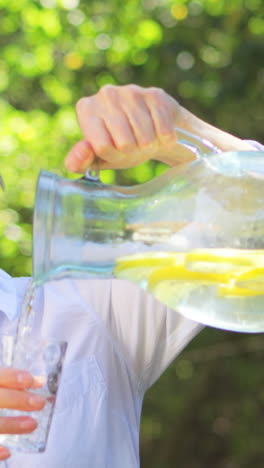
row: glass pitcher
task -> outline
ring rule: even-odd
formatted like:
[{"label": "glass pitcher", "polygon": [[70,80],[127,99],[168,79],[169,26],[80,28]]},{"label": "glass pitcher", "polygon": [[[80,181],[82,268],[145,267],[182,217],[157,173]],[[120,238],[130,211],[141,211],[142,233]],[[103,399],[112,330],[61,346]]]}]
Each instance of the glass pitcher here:
[{"label": "glass pitcher", "polygon": [[68,180],[47,172],[41,172],[37,187],[34,213],[33,244],[33,277],[36,284],[69,276],[76,277],[123,278],[137,283],[166,305],[191,319],[207,325],[235,331],[254,332],[264,331],[264,151],[231,152],[222,153],[207,142],[177,128],[178,141],[196,154],[196,160],[180,167],[174,167],[151,181],[141,185],[128,187],[105,185],[96,177],[90,175],[77,180]]}]

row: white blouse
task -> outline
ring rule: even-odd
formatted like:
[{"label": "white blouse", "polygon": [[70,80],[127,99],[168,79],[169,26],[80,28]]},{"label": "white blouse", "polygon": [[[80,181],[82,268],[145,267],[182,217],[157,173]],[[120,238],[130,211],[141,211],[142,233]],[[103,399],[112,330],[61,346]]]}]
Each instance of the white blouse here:
[{"label": "white blouse", "polygon": [[[135,468],[139,466],[139,436],[141,411],[144,394],[171,362],[201,329],[200,325],[189,320],[163,306],[150,295],[134,285],[122,280],[74,280],[67,279],[48,283],[38,292],[35,305],[38,315],[39,324],[43,335],[68,341],[68,348],[46,452],[41,454],[14,454],[7,461],[7,467],[12,468]],[[0,333],[14,332],[21,306],[21,302],[28,282],[27,278],[13,279],[0,270]]]}]

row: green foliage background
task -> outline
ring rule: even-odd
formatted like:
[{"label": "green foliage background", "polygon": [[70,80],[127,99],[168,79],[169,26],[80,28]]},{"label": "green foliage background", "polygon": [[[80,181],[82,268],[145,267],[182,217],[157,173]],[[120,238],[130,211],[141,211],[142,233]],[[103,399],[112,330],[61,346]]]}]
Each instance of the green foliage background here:
[{"label": "green foliage background", "polygon": [[[125,84],[131,82],[146,86],[159,86],[164,88],[192,111],[208,121],[241,137],[264,141],[263,110],[264,66],[264,0],[44,0],[0,0],[0,170],[6,182],[6,192],[0,195],[0,245],[1,267],[13,275],[27,275],[31,273],[31,223],[35,184],[40,167],[66,175],[62,162],[67,151],[80,135],[75,116],[74,106],[79,97],[94,93],[105,83]],[[264,379],[261,364],[264,358],[262,336],[249,336],[206,329],[170,368],[149,393],[144,409],[141,438],[142,466],[156,468],[219,468],[262,467],[264,458],[262,417],[264,406]],[[103,181],[127,184],[144,182],[165,169],[162,165],[151,162],[140,167],[119,172],[105,171]]]}]

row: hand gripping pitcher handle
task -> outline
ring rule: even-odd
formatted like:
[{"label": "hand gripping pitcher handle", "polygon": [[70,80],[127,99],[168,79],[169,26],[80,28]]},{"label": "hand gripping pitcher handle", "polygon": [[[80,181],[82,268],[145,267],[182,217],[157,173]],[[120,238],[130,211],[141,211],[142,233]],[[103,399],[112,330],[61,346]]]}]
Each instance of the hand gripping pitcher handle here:
[{"label": "hand gripping pitcher handle", "polygon": [[[197,136],[185,130],[176,127],[175,132],[177,136],[177,143],[188,149],[199,158],[205,155],[218,153],[222,152],[208,140]],[[88,168],[85,173],[83,178],[91,181],[100,182],[100,159],[96,157],[91,167]]]}]

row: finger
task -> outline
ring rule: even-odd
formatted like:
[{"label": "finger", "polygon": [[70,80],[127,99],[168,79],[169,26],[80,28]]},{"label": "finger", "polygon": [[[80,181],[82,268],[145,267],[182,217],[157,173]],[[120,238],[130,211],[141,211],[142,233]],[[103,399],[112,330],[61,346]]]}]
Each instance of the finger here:
[{"label": "finger", "polygon": [[20,416],[18,417],[0,417],[0,433],[3,434],[15,434],[30,433],[36,429],[37,425],[37,421],[30,417],[26,416]]},{"label": "finger", "polygon": [[35,389],[43,387],[45,385],[47,381],[47,376],[42,376],[42,375],[40,376],[34,376],[34,380],[33,385],[31,388]]},{"label": "finger", "polygon": [[35,383],[34,378],[29,372],[13,368],[0,368],[0,387],[19,389],[29,388],[35,386]]},{"label": "finger", "polygon": [[[135,137],[135,135],[132,129],[129,121],[126,115],[121,112],[111,114],[107,116],[109,117],[104,119],[104,124],[107,129],[111,139],[113,143],[113,147],[110,154],[113,154],[113,149],[115,149],[123,154],[128,153],[136,149],[138,143]],[[105,156],[107,157],[107,153]]]},{"label": "finger", "polygon": [[81,140],[74,145],[66,157],[65,161],[65,165],[68,170],[74,172],[78,172],[82,173],[84,169],[90,166],[94,162],[95,154],[92,145],[87,141]]},{"label": "finger", "polygon": [[40,395],[25,391],[19,390],[0,388],[0,408],[15,409],[19,410],[28,411],[41,410],[45,406],[46,400]]},{"label": "finger", "polygon": [[9,451],[6,447],[2,447],[1,445],[0,450],[0,460],[4,460],[10,457],[10,456],[11,455]]},{"label": "finger", "polygon": [[155,145],[157,142],[157,138],[153,120],[151,115],[143,99],[142,98],[137,100],[137,105],[128,105],[130,103],[124,100],[123,107],[126,115],[136,139],[137,145],[140,149],[146,148],[151,145]]},{"label": "finger", "polygon": [[167,99],[162,90],[155,89],[145,93],[144,98],[147,106],[151,115],[156,134],[161,143],[164,143],[164,139],[166,141],[173,139],[176,141],[176,136],[174,128],[174,118],[170,103]]},{"label": "finger", "polygon": [[103,120],[99,117],[95,117],[89,120],[89,124],[85,131],[85,137],[89,142],[92,146],[94,152],[98,158],[103,160],[112,158],[118,153],[115,147],[115,144]]}]

